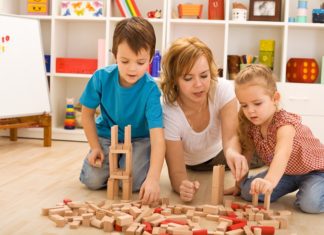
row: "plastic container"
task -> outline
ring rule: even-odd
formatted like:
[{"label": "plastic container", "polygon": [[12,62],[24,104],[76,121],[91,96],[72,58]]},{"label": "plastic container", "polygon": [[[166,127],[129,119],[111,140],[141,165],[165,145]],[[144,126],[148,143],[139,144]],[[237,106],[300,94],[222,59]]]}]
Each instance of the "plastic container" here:
[{"label": "plastic container", "polygon": [[160,71],[161,57],[160,53],[157,49],[153,57],[153,59],[151,65],[151,76],[154,77],[160,77]]}]

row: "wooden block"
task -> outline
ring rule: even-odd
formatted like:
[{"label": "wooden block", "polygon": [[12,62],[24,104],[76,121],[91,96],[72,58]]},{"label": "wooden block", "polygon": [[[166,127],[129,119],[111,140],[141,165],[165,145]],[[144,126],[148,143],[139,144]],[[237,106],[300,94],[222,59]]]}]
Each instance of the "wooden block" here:
[{"label": "wooden block", "polygon": [[256,207],[257,205],[258,207],[258,204],[259,194],[253,194],[252,197],[252,205]]},{"label": "wooden block", "polygon": [[80,220],[74,220],[71,224],[70,222],[69,228],[70,226],[70,229],[76,229],[80,226],[81,222]]},{"label": "wooden block", "polygon": [[254,228],[253,233],[254,231],[254,235],[262,235],[262,229],[260,228]]},{"label": "wooden block", "polygon": [[223,165],[213,166],[213,171],[212,188],[211,203],[214,205],[222,204],[223,202],[224,183],[225,166]]},{"label": "wooden block", "polygon": [[124,144],[125,148],[127,148],[128,149],[131,145],[131,125],[127,125],[124,129]]},{"label": "wooden block", "polygon": [[253,233],[249,226],[244,226],[243,229],[246,235],[253,235]]},{"label": "wooden block", "polygon": [[97,219],[94,217],[92,217],[90,221],[90,224],[94,227],[101,229],[103,228],[103,222],[102,221]]},{"label": "wooden block", "polygon": [[113,150],[112,152],[110,147],[109,156],[109,172],[111,173],[110,176],[111,177],[113,173],[114,172],[118,170],[118,154],[114,153],[113,154]]},{"label": "wooden block", "polygon": [[243,229],[236,229],[234,230],[233,230],[225,232],[225,235],[244,235],[245,234]]},{"label": "wooden block", "polygon": [[107,196],[109,200],[113,200],[114,198],[114,196],[118,195],[118,180],[114,179],[108,179],[107,190]]},{"label": "wooden block", "polygon": [[104,216],[102,220],[103,224],[103,228],[104,232],[110,232],[114,231],[114,225],[115,219],[113,217],[105,216],[105,218]]},{"label": "wooden block", "polygon": [[124,215],[120,216],[119,215],[116,219],[116,224],[120,226],[131,225],[129,224],[133,223],[133,217],[131,215],[127,214]]},{"label": "wooden block", "polygon": [[220,221],[216,228],[217,232],[218,231],[226,232],[228,224],[228,223],[224,221]]},{"label": "wooden block", "polygon": [[206,217],[207,220],[214,221],[218,221],[219,219],[219,215],[216,215],[208,214]]},{"label": "wooden block", "polygon": [[115,125],[111,127],[111,148],[114,149],[115,149],[118,143],[118,127],[119,126]]},{"label": "wooden block", "polygon": [[271,193],[266,193],[264,196],[264,207],[267,211],[268,210],[270,209],[270,205],[271,201],[270,202],[271,198]]},{"label": "wooden block", "polygon": [[132,197],[132,186],[133,180],[132,182],[132,177],[127,178],[129,179],[123,179],[122,182],[122,196],[123,200],[130,200]]},{"label": "wooden block", "polygon": [[203,212],[207,213],[208,214],[212,214],[217,215],[218,213],[218,208],[219,208],[218,206],[210,205],[204,205],[203,208]]}]

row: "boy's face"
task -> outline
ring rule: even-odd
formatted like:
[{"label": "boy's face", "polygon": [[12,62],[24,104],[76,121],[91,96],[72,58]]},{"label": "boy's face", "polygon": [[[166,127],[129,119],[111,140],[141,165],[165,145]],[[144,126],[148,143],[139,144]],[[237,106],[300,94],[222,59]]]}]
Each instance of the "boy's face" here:
[{"label": "boy's face", "polygon": [[150,63],[150,52],[144,49],[140,50],[137,56],[131,49],[128,45],[126,41],[125,41],[118,45],[116,58],[116,62],[118,66],[119,72],[119,81],[122,87],[130,87],[136,83],[144,74],[147,70]]}]

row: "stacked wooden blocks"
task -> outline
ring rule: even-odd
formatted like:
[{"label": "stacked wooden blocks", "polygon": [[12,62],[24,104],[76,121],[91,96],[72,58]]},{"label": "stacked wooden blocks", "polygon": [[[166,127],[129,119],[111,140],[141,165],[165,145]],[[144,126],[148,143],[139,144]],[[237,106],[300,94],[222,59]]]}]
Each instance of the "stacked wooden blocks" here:
[{"label": "stacked wooden blocks", "polygon": [[[121,180],[122,182],[122,196],[123,200],[130,200],[132,193],[132,155],[131,132],[131,126],[129,125],[125,127],[124,136],[124,144],[118,143],[118,126],[116,125],[111,128],[111,144],[109,152],[109,170],[110,176],[107,183],[107,191],[108,199],[114,199],[114,196],[118,196],[118,181]],[[125,168],[123,169],[119,168],[118,163],[119,154],[125,154]]]}]

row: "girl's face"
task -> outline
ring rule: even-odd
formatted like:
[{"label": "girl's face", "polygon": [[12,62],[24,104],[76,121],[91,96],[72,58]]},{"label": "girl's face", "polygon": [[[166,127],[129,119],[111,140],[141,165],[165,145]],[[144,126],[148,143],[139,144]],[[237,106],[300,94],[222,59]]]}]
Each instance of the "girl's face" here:
[{"label": "girl's face", "polygon": [[185,102],[187,101],[195,103],[200,103],[206,100],[208,93],[210,85],[211,78],[209,65],[207,60],[205,56],[200,56],[197,60],[189,73],[183,75],[178,79],[179,95],[180,99]]},{"label": "girl's face", "polygon": [[244,84],[242,85],[237,85],[236,90],[236,95],[239,102],[246,118],[255,125],[260,126],[267,126],[271,121],[273,116],[277,109],[277,105],[279,101],[280,97],[279,93],[277,92],[271,97],[267,91],[262,86],[253,84]]},{"label": "girl's face", "polygon": [[150,54],[148,50],[143,49],[136,55],[128,45],[126,41],[123,41],[118,47],[116,58],[116,62],[118,66],[119,72],[119,77],[120,85],[124,87],[129,87],[135,84],[144,74],[147,70],[150,63]]}]

